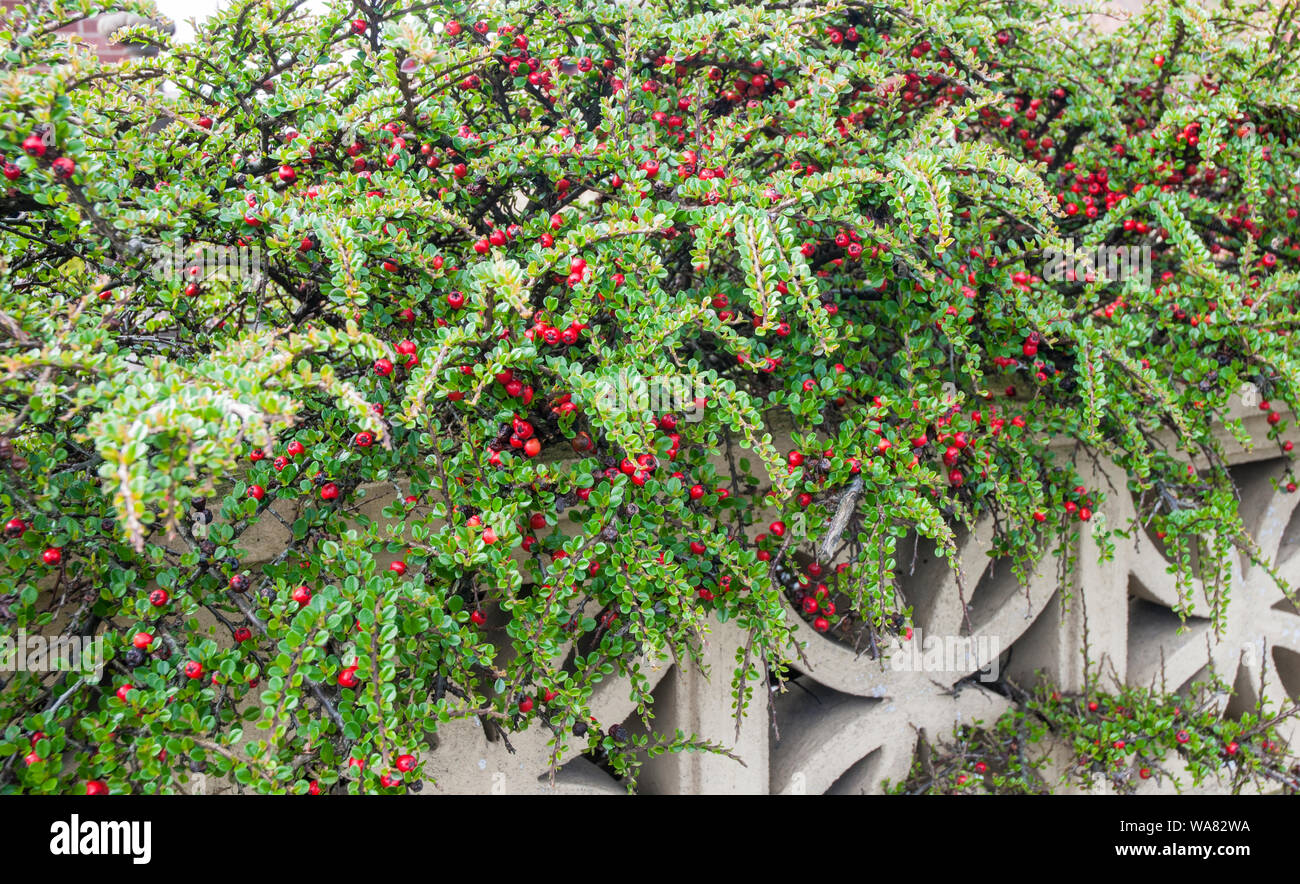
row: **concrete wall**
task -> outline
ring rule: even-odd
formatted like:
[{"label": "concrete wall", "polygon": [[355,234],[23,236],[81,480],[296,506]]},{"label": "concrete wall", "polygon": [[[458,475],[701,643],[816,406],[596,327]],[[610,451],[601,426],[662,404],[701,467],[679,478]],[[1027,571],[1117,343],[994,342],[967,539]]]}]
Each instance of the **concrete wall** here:
[{"label": "concrete wall", "polygon": [[[1300,697],[1300,616],[1265,572],[1239,559],[1234,566],[1225,626],[1217,637],[1206,620],[1209,604],[1199,583],[1191,588],[1192,615],[1184,627],[1173,611],[1180,596],[1159,541],[1143,529],[1134,540],[1119,539],[1113,559],[1101,563],[1089,525],[1085,525],[1076,572],[1060,593],[1055,558],[1046,550],[1027,586],[1018,583],[1007,566],[988,557],[992,526],[985,521],[963,539],[960,550],[970,625],[966,626],[959,589],[950,567],[920,544],[913,574],[899,578],[902,596],[914,607],[918,643],[926,636],[957,639],[968,633],[996,650],[1008,677],[1028,688],[1040,674],[1067,691],[1083,687],[1086,667],[1110,680],[1177,690],[1212,668],[1243,691],[1240,702],[1252,702],[1264,684],[1270,697]],[[1007,708],[1005,698],[977,684],[952,688],[977,670],[978,664],[943,672],[901,670],[808,628],[792,608],[789,613],[803,647],[797,683],[767,700],[767,688],[758,683],[750,713],[737,729],[730,692],[736,649],[745,639],[732,625],[713,624],[702,667],[676,665],[668,660],[647,660],[643,667],[656,687],[655,727],[660,731],[683,730],[724,745],[743,762],[701,752],[662,756],[645,765],[639,787],[644,794],[879,792],[882,780],[900,781],[910,768],[920,729],[933,741],[950,735],[954,724],[992,720]],[[551,733],[540,726],[510,737],[513,753],[500,741],[489,740],[475,720],[440,728],[436,748],[426,754],[425,793],[624,793],[626,788],[594,763],[579,757],[550,777]],[[1291,586],[1300,586],[1300,495],[1272,490],[1271,480],[1284,474],[1262,412],[1239,405],[1236,414],[1259,447],[1247,450],[1222,433],[1241,493],[1248,528]],[[1126,525],[1135,513],[1123,473],[1111,464],[1079,463],[1087,487],[1104,489],[1108,498],[1091,524]],[[605,725],[621,721],[635,733],[640,727],[625,681],[611,680],[599,689],[595,717]],[[246,563],[275,557],[287,536],[277,520],[266,518],[246,534]],[[377,515],[394,490],[377,486],[367,510]],[[1170,791],[1174,781],[1166,776],[1143,783],[1144,791]],[[1297,726],[1289,721],[1282,729],[1297,744]],[[779,449],[788,447],[788,436],[773,433]],[[1061,454],[1072,452],[1071,442],[1060,440]]]}]

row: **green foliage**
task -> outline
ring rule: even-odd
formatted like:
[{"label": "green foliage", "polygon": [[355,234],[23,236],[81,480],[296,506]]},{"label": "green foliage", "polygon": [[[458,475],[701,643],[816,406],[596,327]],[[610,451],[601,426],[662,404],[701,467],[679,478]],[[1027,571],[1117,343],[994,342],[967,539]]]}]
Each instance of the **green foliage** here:
[{"label": "green foliage", "polygon": [[[1047,794],[1063,786],[1085,790],[1108,789],[1120,794],[1135,792],[1147,779],[1181,788],[1201,785],[1210,779],[1235,794],[1247,789],[1300,794],[1300,769],[1275,730],[1277,722],[1300,712],[1292,702],[1277,710],[1259,707],[1238,717],[1224,718],[1219,707],[1230,688],[1219,681],[1192,684],[1183,694],[1163,696],[1144,688],[1127,688],[1113,695],[1094,689],[1082,695],[1068,695],[1044,686],[1031,695],[1013,690],[1016,706],[987,727],[980,723],[958,726],[950,737],[922,747],[907,778],[887,789],[896,794],[950,794],[969,792],[1004,794]],[[1053,759],[1048,750],[1063,746],[1063,756]]]},{"label": "green foliage", "polygon": [[[807,615],[837,641],[902,629],[911,613],[895,589],[895,546],[911,531],[954,553],[957,531],[992,513],[994,550],[1023,569],[1051,548],[1070,560],[1079,530],[1101,501],[1051,449],[1062,435],[1125,466],[1148,521],[1178,550],[1206,541],[1216,554],[1180,557],[1182,580],[1249,549],[1214,428],[1228,419],[1229,398],[1248,381],[1278,410],[1268,439],[1280,449],[1300,380],[1295,356],[1297,60],[1265,4],[1229,16],[1179,0],[1156,4],[1111,36],[1051,3],[791,4],[688,0],[373,4],[311,16],[292,0],[242,0],[181,46],[141,25],[130,38],[160,46],[158,55],[104,68],[57,27],[103,9],[89,2],[32,4],[4,12],[0,131],[0,516],[21,521],[0,544],[0,613],[11,626],[107,638],[105,682],[12,673],[0,698],[0,790],[66,791],[98,778],[113,791],[176,791],[198,767],[262,792],[405,788],[395,758],[424,752],[439,723],[472,716],[499,732],[549,727],[556,766],[585,751],[634,784],[638,760],[662,751],[722,748],[689,737],[634,737],[591,711],[598,684],[625,676],[650,724],[645,656],[693,657],[713,620],[732,620],[750,635],[741,671],[778,671],[794,655],[787,604],[807,598],[776,571],[838,556],[847,609]],[[1049,248],[1147,246],[1156,281],[1044,280]],[[651,413],[609,394],[629,378],[675,379],[691,394]],[[193,250],[239,259],[189,272]],[[751,697],[736,679],[738,715]]]}]

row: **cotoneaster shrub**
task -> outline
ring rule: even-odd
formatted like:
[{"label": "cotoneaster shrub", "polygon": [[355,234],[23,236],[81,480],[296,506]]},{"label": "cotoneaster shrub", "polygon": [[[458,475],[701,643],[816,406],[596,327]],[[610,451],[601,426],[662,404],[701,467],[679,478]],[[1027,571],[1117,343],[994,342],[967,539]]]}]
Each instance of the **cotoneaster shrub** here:
[{"label": "cotoneaster shrub", "polygon": [[[1180,788],[1213,782],[1217,788],[1237,794],[1247,790],[1300,794],[1300,767],[1291,748],[1277,735],[1276,722],[1297,712],[1294,702],[1279,709],[1257,709],[1232,718],[1221,715],[1220,704],[1232,691],[1220,678],[1192,684],[1183,693],[1163,696],[1145,687],[1129,687],[1112,694],[1093,684],[1082,696],[1069,696],[1044,684],[1031,695],[1006,684],[1017,706],[986,726],[981,722],[954,727],[952,734],[918,751],[907,779],[888,788],[894,794],[949,794],[976,792],[1002,794],[1050,794],[1062,785],[1088,789],[1104,786],[1119,794],[1132,794],[1148,779]],[[1054,766],[1049,749],[1065,750]]]},{"label": "cotoneaster shrub", "polygon": [[[472,715],[499,732],[549,727],[557,765],[585,751],[634,784],[637,762],[655,752],[722,748],[682,733],[642,737],[591,716],[591,691],[601,680],[626,677],[646,719],[654,712],[639,662],[648,651],[692,657],[712,621],[732,620],[750,635],[733,677],[738,715],[753,699],[746,681],[793,658],[786,595],[817,628],[843,640],[906,629],[910,611],[893,590],[894,545],[912,532],[949,554],[962,527],[993,517],[995,550],[1023,568],[1052,549],[1070,553],[1086,521],[1106,543],[1101,500],[1049,446],[1060,435],[1121,463],[1183,571],[1218,576],[1214,616],[1227,605],[1226,555],[1250,549],[1213,431],[1243,380],[1264,391],[1276,438],[1295,399],[1296,64],[1258,8],[1225,20],[1192,3],[1157,4],[1138,22],[1105,39],[1050,4],[559,3],[334,4],[319,18],[288,2],[236,3],[179,46],[142,26],[122,35],[161,46],[158,56],[104,68],[55,29],[108,7],[60,2],[11,10],[3,22],[0,403],[3,615],[11,628],[106,637],[110,657],[103,682],[17,672],[3,678],[0,790],[173,791],[197,768],[260,791],[415,790],[437,723]],[[1149,245],[1157,282],[1045,281],[1045,254],[1068,241]],[[621,407],[628,378],[672,378],[692,391],[686,406],[646,413]],[[193,272],[175,255],[196,249],[252,256],[244,272]],[[268,561],[246,561],[242,537],[276,522],[287,540]],[[773,578],[798,556],[816,568],[800,587]],[[380,515],[360,506],[392,492]]]}]

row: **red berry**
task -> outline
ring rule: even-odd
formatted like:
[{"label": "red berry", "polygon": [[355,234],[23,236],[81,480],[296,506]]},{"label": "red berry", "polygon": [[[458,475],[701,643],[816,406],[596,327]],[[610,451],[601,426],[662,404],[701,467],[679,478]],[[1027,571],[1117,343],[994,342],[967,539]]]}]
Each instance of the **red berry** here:
[{"label": "red berry", "polygon": [[784,536],[787,527],[783,521],[775,521],[770,524],[769,529],[770,533],[775,536],[778,537]]},{"label": "red berry", "polygon": [[341,687],[350,688],[354,688],[359,684],[359,680],[356,674],[357,666],[354,665],[346,668],[341,671],[337,678],[337,682]]},{"label": "red berry", "polygon": [[254,484],[248,488],[247,495],[260,502],[265,497],[265,490],[262,486]]},{"label": "red berry", "polygon": [[134,647],[142,650],[147,648],[153,641],[153,636],[149,633],[141,631],[136,633],[133,637],[132,642]]},{"label": "red berry", "polygon": [[54,547],[49,547],[42,552],[42,559],[45,564],[53,566],[60,563],[62,557],[60,548]]},{"label": "red berry", "polygon": [[89,780],[86,784],[85,794],[89,796],[94,795],[105,795],[109,794],[109,790],[106,784],[98,780]]},{"label": "red berry", "polygon": [[337,485],[331,482],[321,487],[320,492],[321,499],[329,501],[337,499],[339,495],[339,489]]},{"label": "red berry", "polygon": [[300,607],[304,607],[309,604],[312,598],[312,593],[308,586],[300,585],[292,591],[292,599],[300,605]]},{"label": "red berry", "polygon": [[184,669],[184,674],[191,679],[198,679],[203,675],[204,669],[202,665],[197,661],[190,660],[186,663]]}]

